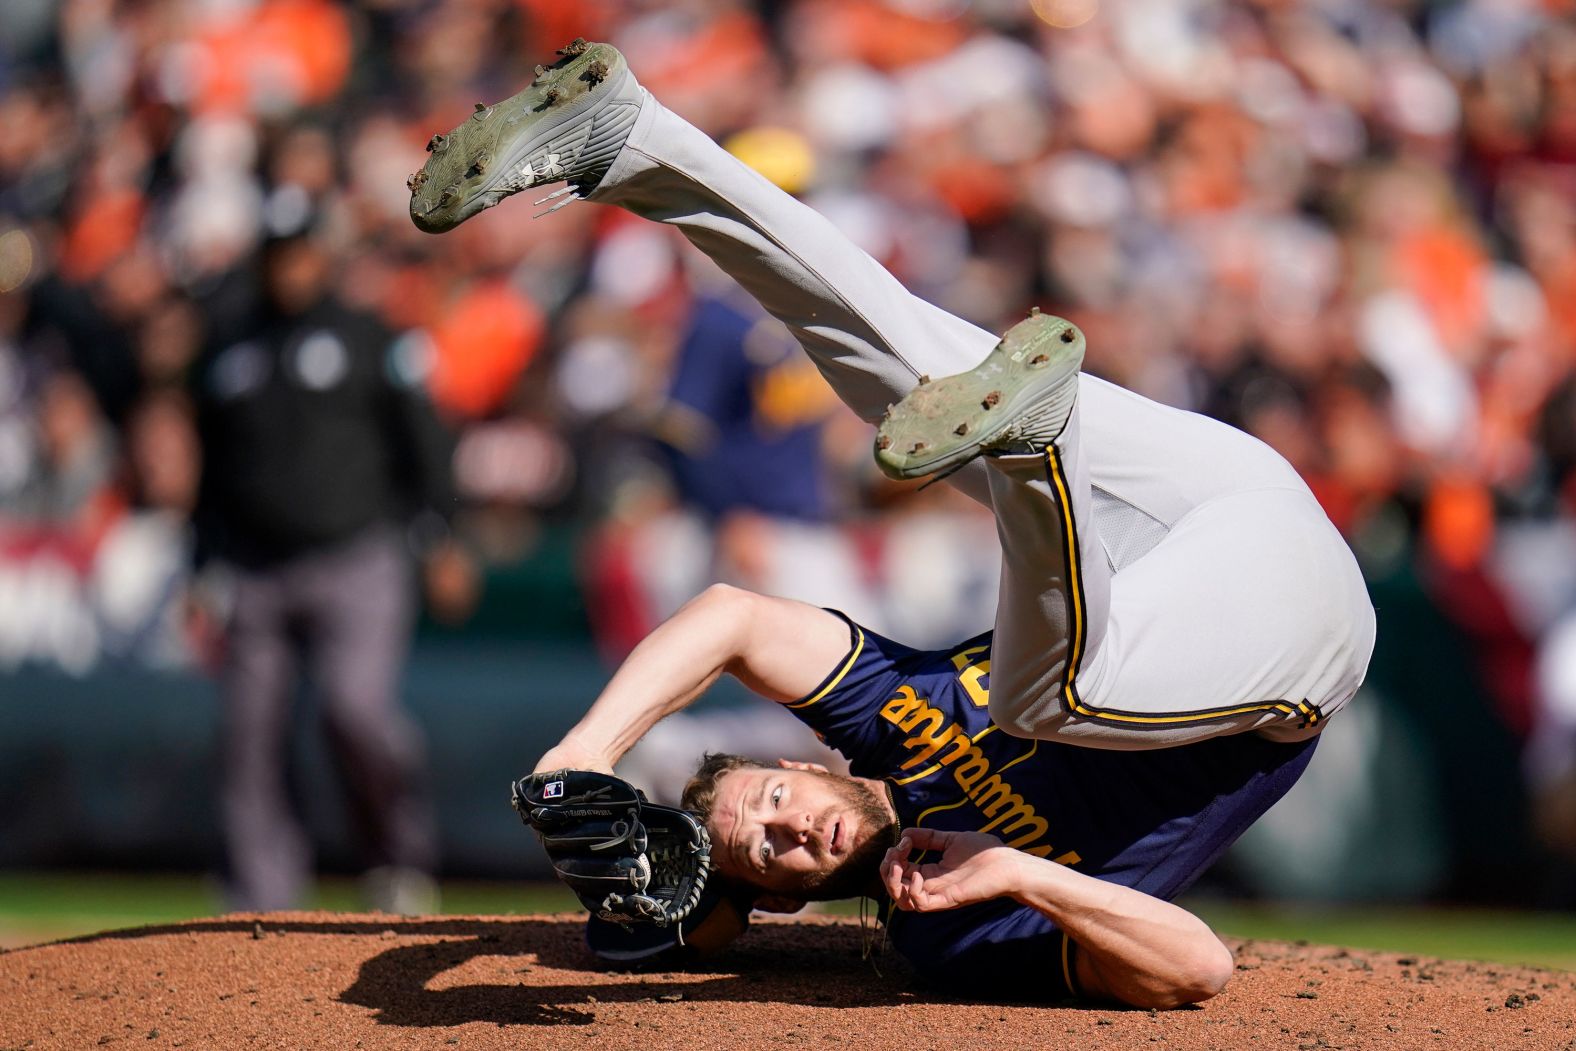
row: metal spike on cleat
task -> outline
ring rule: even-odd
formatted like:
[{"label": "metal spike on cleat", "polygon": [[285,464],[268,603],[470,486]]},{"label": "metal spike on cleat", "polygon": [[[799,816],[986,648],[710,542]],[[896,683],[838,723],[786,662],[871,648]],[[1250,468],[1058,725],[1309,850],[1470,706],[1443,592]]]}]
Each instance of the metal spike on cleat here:
[{"label": "metal spike on cleat", "polygon": [[588,64],[581,78],[593,85],[599,84],[606,79],[609,71],[605,63],[598,61],[594,61]]},{"label": "metal spike on cleat", "polygon": [[575,191],[575,187],[571,186],[567,186],[533,202],[534,206],[539,206],[564,195]]},{"label": "metal spike on cleat", "polygon": [[557,50],[556,54],[563,57],[574,57],[583,53],[588,49],[589,45],[585,38],[578,37],[564,47]]},{"label": "metal spike on cleat", "polygon": [[559,190],[536,202],[537,206],[549,200],[569,194],[570,196],[539,213],[534,214],[532,218],[537,219],[557,211],[583,198],[578,191],[577,187],[570,185]]}]

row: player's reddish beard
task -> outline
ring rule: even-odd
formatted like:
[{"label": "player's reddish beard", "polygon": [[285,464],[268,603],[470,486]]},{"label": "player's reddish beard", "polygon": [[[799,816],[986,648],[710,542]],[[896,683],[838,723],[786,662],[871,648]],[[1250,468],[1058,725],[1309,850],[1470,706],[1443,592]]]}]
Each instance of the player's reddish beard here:
[{"label": "player's reddish beard", "polygon": [[835,867],[807,874],[801,894],[807,901],[824,901],[855,897],[868,892],[877,877],[881,858],[896,841],[899,827],[873,790],[862,782],[828,773],[823,775],[839,799],[831,809],[835,812],[823,816],[821,827],[828,828],[836,817],[853,816],[864,837]]}]

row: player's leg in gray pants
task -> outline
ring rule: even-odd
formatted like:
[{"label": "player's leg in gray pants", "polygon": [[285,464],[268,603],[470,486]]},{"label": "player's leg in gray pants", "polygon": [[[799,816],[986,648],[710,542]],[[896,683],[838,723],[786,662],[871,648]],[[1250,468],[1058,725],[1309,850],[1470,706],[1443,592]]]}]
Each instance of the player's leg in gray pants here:
[{"label": "player's leg in gray pants", "polygon": [[[1360,686],[1374,642],[1374,614],[1352,554],[1311,494],[1289,469],[1277,480],[1274,464],[1243,455],[1230,462],[1246,474],[1226,474],[1239,488],[1209,495],[1168,522],[1158,542],[1114,574],[1107,558],[1086,561],[1082,532],[1104,519],[1118,531],[1130,524],[1118,510],[1101,517],[1088,513],[1087,459],[1078,446],[1091,436],[1075,419],[1044,457],[995,458],[989,461],[999,535],[1003,546],[1003,579],[992,654],[991,709],[993,719],[1011,733],[1102,747],[1133,749],[1161,747],[1250,730],[1281,741],[1314,736]],[[1061,637],[1047,637],[1047,628],[1062,625]]]},{"label": "player's leg in gray pants", "polygon": [[297,655],[291,633],[291,615],[286,586],[279,572],[237,570],[234,612],[227,630],[225,664],[222,675],[221,760],[222,764],[221,803],[228,864],[228,896],[230,908],[246,911],[269,911],[299,907],[312,862],[306,834],[290,800],[285,758],[296,684]]},{"label": "player's leg in gray pants", "polygon": [[427,790],[424,736],[400,702],[400,683],[415,614],[409,568],[402,540],[394,530],[375,528],[341,548],[303,559],[294,583],[303,614],[311,681],[317,690],[328,740],[348,796],[352,820],[371,867],[430,874],[436,866],[436,825]]},{"label": "player's leg in gray pants", "polygon": [[[1048,457],[974,463],[951,482],[994,508],[1004,552],[992,661],[992,715],[1008,731],[1111,748],[1155,748],[1249,729],[1289,738],[1308,735],[1356,691],[1373,642],[1372,612],[1352,558],[1292,469],[1263,444],[1222,424],[1159,405],[1091,377],[1080,377],[1079,404]],[[679,228],[792,332],[845,403],[868,422],[912,388],[918,376],[956,374],[980,362],[998,338],[917,298],[820,215],[781,191],[648,96],[626,145],[591,198]]]},{"label": "player's leg in gray pants", "polygon": [[223,775],[222,798],[230,873],[230,904],[237,909],[265,911],[298,907],[311,870],[311,852],[302,821],[290,799],[286,760],[301,652],[307,657],[333,754],[350,800],[352,818],[374,867],[430,874],[436,861],[436,831],[425,779],[425,755],[420,731],[399,704],[398,681],[414,616],[401,540],[392,531],[374,530],[345,545],[307,553],[264,570],[237,570],[236,608],[229,632],[224,684]]},{"label": "player's leg in gray pants", "polygon": [[[618,205],[646,218],[674,225],[789,329],[843,401],[863,419],[873,421],[912,387],[920,374],[946,375],[978,363],[997,341],[993,335],[914,297],[903,285],[820,214],[786,194],[648,95],[622,152],[589,200]],[[984,467],[973,464],[952,481],[982,503],[990,500]]]}]

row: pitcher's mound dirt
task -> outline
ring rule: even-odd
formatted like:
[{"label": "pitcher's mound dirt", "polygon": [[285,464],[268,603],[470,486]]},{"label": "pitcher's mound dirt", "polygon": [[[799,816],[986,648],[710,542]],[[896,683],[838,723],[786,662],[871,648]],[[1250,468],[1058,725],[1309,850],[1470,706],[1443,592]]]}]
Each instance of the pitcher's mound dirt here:
[{"label": "pitcher's mound dirt", "polygon": [[1235,943],[1239,970],[1227,991],[1200,1008],[1164,1013],[1098,1007],[984,1003],[937,989],[919,989],[891,951],[879,958],[880,975],[861,956],[861,931],[851,921],[821,920],[762,924],[703,971],[633,974],[598,971],[583,946],[579,917],[397,919],[392,917],[291,913],[232,917],[110,933],[0,953],[0,1049],[192,1048],[377,1049],[688,1049],[790,1047],[885,1049],[1043,1048],[1111,1049],[1382,1048],[1576,1049],[1576,974],[1266,942]]}]

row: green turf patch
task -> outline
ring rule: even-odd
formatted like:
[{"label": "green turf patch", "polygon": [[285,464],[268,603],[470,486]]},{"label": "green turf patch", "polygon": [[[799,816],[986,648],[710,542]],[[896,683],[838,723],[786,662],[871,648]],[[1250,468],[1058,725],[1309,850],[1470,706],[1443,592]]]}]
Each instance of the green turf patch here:
[{"label": "green turf patch", "polygon": [[[187,874],[133,874],[0,872],[0,947],[30,944],[108,930],[220,915],[227,910],[221,889],[211,877]],[[440,910],[445,914],[499,915],[552,913],[579,910],[579,902],[568,889],[558,884],[467,882],[444,883]],[[330,876],[319,880],[302,908],[317,911],[352,912],[366,911],[357,879]]]},{"label": "green turf patch", "polygon": [[1225,936],[1307,942],[1416,955],[1522,964],[1576,971],[1576,916],[1558,913],[1415,907],[1342,907],[1320,908],[1231,904],[1213,901],[1183,902]]}]

